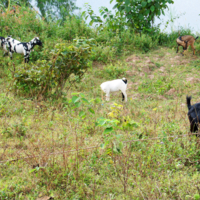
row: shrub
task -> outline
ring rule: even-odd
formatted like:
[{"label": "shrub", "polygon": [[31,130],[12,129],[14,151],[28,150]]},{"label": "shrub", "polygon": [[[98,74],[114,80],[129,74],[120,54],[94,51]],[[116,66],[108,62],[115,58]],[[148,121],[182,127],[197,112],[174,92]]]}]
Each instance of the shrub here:
[{"label": "shrub", "polygon": [[158,41],[156,40],[153,41],[151,37],[145,34],[141,34],[141,37],[139,34],[135,34],[134,37],[133,45],[139,49],[145,52],[147,52],[151,49],[156,47],[158,43]]},{"label": "shrub", "polygon": [[92,52],[91,59],[92,60],[101,61],[105,63],[108,61],[109,62],[113,61],[115,59],[116,51],[117,51],[116,48],[110,46],[106,46],[100,45],[96,47],[95,46]]},{"label": "shrub", "polygon": [[66,19],[66,20],[62,26],[58,26],[57,31],[57,36],[65,40],[73,40],[76,36],[81,37],[81,36],[88,37],[93,37],[94,34],[93,33],[92,29],[88,27],[86,23],[81,17],[77,16],[73,15],[75,16],[68,16]]},{"label": "shrub", "polygon": [[14,79],[14,88],[16,92],[25,94],[29,96],[35,96],[37,93],[37,97],[42,96],[47,96],[50,94],[56,94],[58,97],[62,92],[66,82],[68,81],[68,90],[77,80],[80,80],[90,65],[89,59],[91,52],[93,43],[93,39],[75,39],[73,44],[70,45],[65,43],[58,43],[55,47],[51,52],[51,59],[48,61],[44,60],[40,60],[34,65],[29,65],[25,68],[21,67],[15,72]]}]

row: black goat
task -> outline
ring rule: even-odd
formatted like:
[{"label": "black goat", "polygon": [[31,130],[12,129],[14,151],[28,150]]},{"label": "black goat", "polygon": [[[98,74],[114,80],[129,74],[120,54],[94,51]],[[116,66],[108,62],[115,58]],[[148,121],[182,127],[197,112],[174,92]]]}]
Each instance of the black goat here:
[{"label": "black goat", "polygon": [[[191,96],[187,96],[186,99],[188,110],[188,116],[190,123],[190,131],[194,133],[197,132],[198,132],[198,128],[200,120],[200,103],[197,103],[193,105],[191,105]],[[198,135],[197,133],[196,137]]]}]

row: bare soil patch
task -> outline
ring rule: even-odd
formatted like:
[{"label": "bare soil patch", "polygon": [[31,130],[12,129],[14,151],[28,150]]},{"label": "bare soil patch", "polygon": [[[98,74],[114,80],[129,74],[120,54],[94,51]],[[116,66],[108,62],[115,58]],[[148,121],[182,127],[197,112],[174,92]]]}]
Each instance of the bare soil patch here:
[{"label": "bare soil patch", "polygon": [[196,83],[200,82],[200,79],[198,78],[193,77],[189,77],[185,79],[187,80],[186,81],[191,83],[194,84],[192,83]]},{"label": "bare soil patch", "polygon": [[171,89],[167,92],[165,93],[168,95],[172,95],[177,91],[173,88]]}]

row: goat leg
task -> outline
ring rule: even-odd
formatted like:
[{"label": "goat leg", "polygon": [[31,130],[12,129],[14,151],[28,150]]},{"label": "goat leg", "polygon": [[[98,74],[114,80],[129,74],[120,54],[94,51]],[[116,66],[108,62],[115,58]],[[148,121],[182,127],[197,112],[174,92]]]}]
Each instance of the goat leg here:
[{"label": "goat leg", "polygon": [[123,93],[122,94],[122,100],[123,102],[125,97]]},{"label": "goat leg", "polygon": [[179,45],[178,44],[176,53],[178,53],[179,49]]}]

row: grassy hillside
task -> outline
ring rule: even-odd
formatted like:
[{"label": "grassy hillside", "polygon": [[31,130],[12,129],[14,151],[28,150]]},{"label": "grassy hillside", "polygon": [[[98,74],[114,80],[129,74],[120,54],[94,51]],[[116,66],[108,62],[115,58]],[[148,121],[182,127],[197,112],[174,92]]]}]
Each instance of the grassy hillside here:
[{"label": "grassy hillside", "polygon": [[[93,62],[93,68],[86,73],[82,81],[75,87],[70,89],[66,96],[56,101],[37,101],[15,96],[8,90],[10,83],[5,81],[3,76],[1,80],[1,95],[0,99],[1,105],[1,121],[0,125],[1,133],[1,166],[0,194],[2,199],[34,199],[39,196],[48,195],[52,196],[56,199],[128,199],[160,199],[194,199],[194,194],[198,195],[199,175],[199,143],[197,138],[189,136],[189,122],[187,118],[187,111],[185,100],[187,94],[194,96],[192,102],[199,102],[199,56],[192,56],[190,50],[185,57],[175,53],[175,49],[159,48],[146,54],[137,53],[119,60],[112,64],[104,65]],[[123,76],[128,77],[128,103],[121,103],[121,93],[112,94],[110,102],[102,102],[100,97],[101,93],[99,86],[101,82]],[[113,131],[109,133],[104,133],[105,127],[97,126],[97,122],[100,117],[119,120],[119,124],[112,124]],[[82,94],[90,103],[84,102],[76,109],[71,98],[77,95]],[[111,110],[114,103],[122,106],[117,106]],[[114,67],[118,69],[118,74],[111,73],[117,71]],[[86,112],[82,117],[80,111]],[[109,115],[111,111],[115,114]]]},{"label": "grassy hillside", "polygon": [[[28,90],[23,92],[20,88],[15,89],[14,74],[25,68],[22,64],[23,56],[14,54],[14,60],[10,61],[9,57],[3,57],[3,51],[0,52],[0,169],[0,199],[35,199],[46,196],[51,196],[55,199],[183,199],[200,199],[200,186],[199,177],[200,164],[199,139],[189,133],[189,121],[187,117],[186,95],[192,95],[192,103],[200,102],[199,89],[200,80],[199,76],[200,62],[199,52],[194,57],[190,49],[184,57],[180,53],[176,54],[175,41],[166,41],[167,45],[159,46],[150,36],[137,34],[130,37],[130,32],[126,32],[123,42],[117,33],[113,38],[107,29],[99,34],[88,28],[83,22],[76,20],[70,22],[81,29],[79,36],[94,37],[97,43],[91,56],[88,69],[81,80],[77,79],[76,84],[67,90],[68,81],[60,97],[49,96],[45,98],[37,98]],[[36,20],[35,27],[43,28],[37,32],[45,46],[41,49],[37,47],[31,54],[30,70],[37,61],[50,60],[50,52],[58,42],[72,43],[65,30],[70,30],[65,26],[59,27],[55,24],[47,24],[29,16],[31,20]],[[121,92],[112,94],[109,102],[101,101],[100,84],[104,81],[125,77],[128,81],[128,103],[121,102]],[[3,19],[8,29],[2,29],[1,34],[6,37],[12,30],[16,38],[23,35],[25,41],[33,38],[35,29],[26,31],[28,24],[17,33],[12,26],[6,23],[7,18]],[[197,40],[195,47],[199,50],[200,44]],[[12,20],[20,19],[20,16],[13,16]],[[74,30],[72,25],[67,24]],[[71,39],[76,38],[75,34]]]}]

